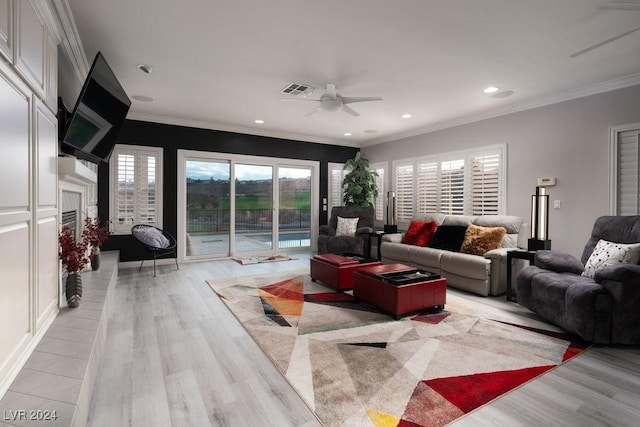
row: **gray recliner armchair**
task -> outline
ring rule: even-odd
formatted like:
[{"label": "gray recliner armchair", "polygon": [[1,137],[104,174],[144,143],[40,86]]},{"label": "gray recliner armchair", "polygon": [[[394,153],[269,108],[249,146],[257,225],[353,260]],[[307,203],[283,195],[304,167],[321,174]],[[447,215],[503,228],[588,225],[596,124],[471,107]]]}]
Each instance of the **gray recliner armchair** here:
[{"label": "gray recliner armchair", "polygon": [[584,249],[581,260],[556,250],[543,250],[536,253],[534,265],[524,268],[517,277],[516,294],[518,303],[568,331],[576,334],[588,341],[603,344],[640,344],[640,264],[616,264],[596,270],[593,278],[581,275],[585,266],[600,239],[610,242],[629,244],[640,243],[640,216],[605,216],[597,219],[594,225],[591,236]]},{"label": "gray recliner armchair", "polygon": [[[329,224],[320,226],[318,240],[318,253],[332,253],[336,254],[349,253],[365,255],[365,244],[369,243],[369,233],[373,231],[375,211],[373,207],[347,206],[337,206],[332,208]],[[345,236],[347,235],[336,236],[338,217],[347,218],[359,218],[354,235]]]}]

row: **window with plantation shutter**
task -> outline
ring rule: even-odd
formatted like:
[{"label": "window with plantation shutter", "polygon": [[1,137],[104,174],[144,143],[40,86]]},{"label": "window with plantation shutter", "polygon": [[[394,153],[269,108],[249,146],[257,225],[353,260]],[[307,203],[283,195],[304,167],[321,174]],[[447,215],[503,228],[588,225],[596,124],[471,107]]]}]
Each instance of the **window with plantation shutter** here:
[{"label": "window with plantation shutter", "polygon": [[408,165],[398,165],[395,169],[395,178],[394,182],[395,186],[396,204],[396,221],[410,221],[413,216],[414,188],[414,167],[413,163]]},{"label": "window with plantation shutter", "polygon": [[617,159],[616,196],[616,215],[640,215],[640,160],[639,133],[637,129],[632,131],[620,132],[618,136],[617,151],[616,155]]},{"label": "window with plantation shutter", "polygon": [[144,224],[156,226],[162,228],[161,180],[162,148],[150,147],[116,145],[110,161],[110,219],[114,233],[124,234],[130,232],[132,226],[138,224]]},{"label": "window with plantation shutter", "polygon": [[423,213],[438,212],[439,189],[438,182],[438,162],[425,162],[417,164],[417,186],[416,209],[418,213]]},{"label": "window with plantation shutter", "polygon": [[440,162],[440,212],[446,214],[461,215],[465,213],[465,205],[464,201],[465,189],[465,180],[464,159],[448,161]]},{"label": "window with plantation shutter", "polygon": [[470,195],[469,199],[470,207],[470,213],[473,215],[495,215],[500,212],[500,208],[499,204],[500,200],[501,158],[500,153],[486,153],[488,154],[474,156],[471,160],[470,183]]},{"label": "window with plantation shutter", "polygon": [[344,164],[336,163],[328,163],[328,174],[329,172],[328,181],[328,215],[331,214],[332,207],[337,206],[343,206],[343,195],[342,182],[347,171],[344,170]]},{"label": "window with plantation shutter", "polygon": [[458,153],[448,153],[410,160],[402,160],[394,162],[394,189],[396,196],[398,222],[409,223],[415,213],[424,213],[437,212],[456,215],[504,214],[506,210],[503,196],[506,144],[501,144]]}]

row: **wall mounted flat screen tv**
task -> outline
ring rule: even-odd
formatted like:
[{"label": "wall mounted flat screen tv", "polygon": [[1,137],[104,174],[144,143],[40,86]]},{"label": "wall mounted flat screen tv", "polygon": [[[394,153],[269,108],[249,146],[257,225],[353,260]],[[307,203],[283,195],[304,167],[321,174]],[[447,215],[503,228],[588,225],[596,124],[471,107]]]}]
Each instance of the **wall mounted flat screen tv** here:
[{"label": "wall mounted flat screen tv", "polygon": [[[61,123],[61,150],[66,153],[94,163],[108,162],[120,130],[131,104],[130,100],[102,54],[98,51],[85,81],[73,111],[68,120],[64,111],[58,115]],[[60,109],[65,110],[63,104]]]}]

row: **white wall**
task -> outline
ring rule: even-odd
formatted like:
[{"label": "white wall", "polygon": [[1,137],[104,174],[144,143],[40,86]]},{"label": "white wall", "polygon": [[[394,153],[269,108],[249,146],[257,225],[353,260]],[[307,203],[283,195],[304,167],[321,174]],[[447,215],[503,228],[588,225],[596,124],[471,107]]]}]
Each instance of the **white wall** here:
[{"label": "white wall", "polygon": [[535,191],[537,177],[558,177],[558,186],[549,188],[550,200],[561,200],[562,206],[560,210],[550,209],[550,236],[552,248],[568,252],[579,257],[588,238],[594,221],[599,216],[609,214],[609,126],[640,122],[640,85],[542,107],[417,136],[363,148],[371,163],[389,161],[389,168],[393,160],[467,149],[474,147],[506,142],[508,157],[507,190],[507,213],[529,219],[531,194]]}]

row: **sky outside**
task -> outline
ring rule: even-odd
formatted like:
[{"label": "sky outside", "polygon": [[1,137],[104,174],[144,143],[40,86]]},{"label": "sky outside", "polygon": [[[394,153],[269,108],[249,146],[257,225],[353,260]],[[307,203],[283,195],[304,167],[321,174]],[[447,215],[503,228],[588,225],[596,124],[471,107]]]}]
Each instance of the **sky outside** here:
[{"label": "sky outside", "polygon": [[[186,161],[186,174],[188,179],[196,179],[207,180],[212,178],[215,180],[228,180],[230,173],[230,163],[220,163],[200,161]],[[272,176],[272,166],[235,164],[235,170],[236,178],[242,180],[259,180],[270,179]],[[279,178],[310,178],[311,173],[310,169],[283,167],[279,167]]]}]

